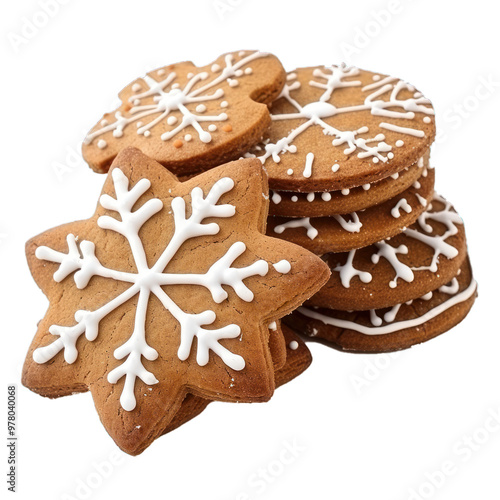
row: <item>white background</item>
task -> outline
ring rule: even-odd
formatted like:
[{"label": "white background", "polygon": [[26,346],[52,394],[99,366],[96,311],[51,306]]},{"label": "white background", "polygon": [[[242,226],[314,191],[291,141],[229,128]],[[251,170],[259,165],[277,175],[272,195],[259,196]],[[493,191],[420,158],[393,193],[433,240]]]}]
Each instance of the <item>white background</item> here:
[{"label": "white background", "polygon": [[[212,404],[200,417],[153,444],[143,455],[133,458],[118,452],[98,420],[89,394],[53,400],[44,399],[18,385],[19,468],[18,499],[128,498],[231,500],[239,498],[280,499],[405,500],[411,497],[447,500],[499,498],[500,424],[483,431],[489,415],[500,411],[500,343],[498,313],[498,277],[499,119],[500,85],[498,11],[490,0],[467,2],[425,0],[328,1],[221,0],[218,10],[211,0],[187,1],[69,0],[32,38],[18,45],[24,18],[31,19],[41,10],[36,0],[2,2],[0,20],[2,33],[0,94],[1,160],[0,195],[0,258],[2,399],[6,401],[6,384],[19,382],[23,358],[48,303],[30,277],[24,258],[24,241],[50,227],[92,215],[104,177],[90,172],[79,155],[79,146],[86,131],[104,111],[113,109],[117,92],[132,79],[155,67],[190,58],[201,65],[230,50],[258,48],[278,54],[287,70],[300,66],[349,62],[367,69],[399,76],[415,84],[435,105],[441,137],[431,153],[437,172],[437,189],[454,203],[466,222],[471,256],[481,296],[465,322],[445,335],[393,357],[342,354],[318,344],[310,344],[315,360],[308,372],[278,391],[270,403],[249,405]],[[453,464],[451,476],[434,475],[440,486],[431,486],[428,478],[447,461]],[[286,442],[301,449],[293,460],[278,463]],[[96,474],[95,464],[118,458],[110,474]],[[7,450],[2,444],[0,458],[4,478]],[[257,483],[255,477],[263,469],[270,480]],[[495,83],[489,90],[483,86],[486,79]],[[90,491],[77,487],[90,481]]]}]

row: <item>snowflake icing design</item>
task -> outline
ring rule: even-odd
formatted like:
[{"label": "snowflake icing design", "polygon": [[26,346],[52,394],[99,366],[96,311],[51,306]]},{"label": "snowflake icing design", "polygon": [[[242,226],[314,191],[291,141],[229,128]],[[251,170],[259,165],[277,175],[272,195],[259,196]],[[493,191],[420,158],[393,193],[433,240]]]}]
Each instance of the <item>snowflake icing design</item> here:
[{"label": "snowflake icing design", "polygon": [[[375,243],[376,251],[371,257],[372,263],[377,265],[382,257],[390,264],[394,271],[394,277],[389,283],[389,288],[396,288],[399,278],[410,283],[414,281],[414,272],[423,271],[438,272],[439,260],[441,254],[448,259],[458,257],[459,250],[445,240],[455,235],[459,232],[457,225],[464,225],[461,217],[452,210],[452,204],[434,192],[433,200],[442,204],[443,208],[434,210],[432,204],[428,205],[427,210],[421,214],[413,227],[406,228],[401,234],[417,240],[434,250],[430,264],[418,267],[410,267],[399,260],[398,255],[407,255],[410,251],[404,243],[396,247],[389,244],[390,239]],[[348,254],[346,261],[343,265],[338,264],[333,270],[339,273],[342,285],[346,288],[350,287],[351,280],[357,275],[364,284],[372,281],[372,274],[355,268],[353,263],[357,250],[351,250]],[[428,221],[434,221],[444,225],[446,229],[443,234],[436,234]]]},{"label": "snowflake icing design", "polygon": [[108,374],[108,380],[112,385],[125,376],[120,402],[124,410],[131,411],[136,407],[134,388],[137,377],[149,385],[158,383],[156,377],[143,366],[142,357],[153,362],[158,358],[158,352],[147,343],[145,327],[146,315],[151,294],[157,297],[181,327],[178,358],[183,361],[189,357],[195,336],[197,340],[196,362],[202,367],[208,363],[210,350],[218,355],[228,367],[238,371],[245,367],[245,360],[239,355],[232,353],[218,342],[223,339],[233,339],[240,336],[241,328],[234,323],[212,331],[203,327],[214,323],[216,315],[211,309],[195,314],[184,312],[161,287],[165,285],[198,285],[208,289],[215,303],[221,303],[229,297],[222,285],[230,286],[240,299],[249,302],[253,300],[253,293],[242,281],[255,275],[266,276],[270,265],[261,259],[248,266],[239,268],[232,267],[233,262],[247,250],[245,244],[239,240],[203,274],[171,274],[165,271],[169,263],[186,241],[199,236],[215,235],[221,230],[217,222],[203,223],[205,218],[225,218],[233,216],[236,210],[232,204],[218,205],[219,198],[234,187],[234,181],[227,177],[217,180],[205,198],[200,186],[191,190],[191,215],[186,218],[186,203],[182,197],[172,199],[171,205],[174,221],[174,233],[154,265],[148,266],[144,247],[139,235],[140,228],[163,208],[163,202],[157,198],[150,199],[134,212],[132,208],[152,184],[148,179],[142,178],[129,190],[129,179],[118,167],[111,172],[116,198],[104,193],[99,200],[102,207],[118,214],[121,220],[107,215],[100,216],[97,223],[100,228],[116,232],[124,236],[128,243],[137,269],[136,273],[119,271],[103,266],[96,256],[94,243],[84,240],[78,243],[77,238],[70,233],[67,237],[68,253],[60,252],[45,246],[37,247],[36,258],[60,264],[52,277],[59,283],[74,272],[73,278],[78,289],[84,289],[94,275],[129,283],[130,287],[95,311],[79,310],[75,313],[76,324],[72,326],[52,325],[48,332],[58,337],[55,341],[34,351],[33,358],[38,363],[46,363],[63,349],[66,363],[74,363],[78,356],[76,342],[83,333],[88,341],[96,340],[99,332],[99,323],[102,319],[134,296],[138,295],[133,332],[127,341],[115,350],[114,358],[125,361]]},{"label": "snowflake icing design", "polygon": [[[236,62],[233,54],[226,54],[224,68],[214,63],[210,69],[214,74],[221,73],[203,86],[197,84],[210,78],[210,73],[205,71],[194,74],[188,74],[188,80],[183,88],[175,81],[178,75],[174,72],[170,72],[163,80],[158,81],[146,74],[142,79],[148,88],[144,92],[139,92],[142,85],[138,83],[132,85],[132,91],[137,93],[128,99],[133,106],[125,117],[121,111],[115,111],[115,121],[109,124],[107,120],[101,120],[101,127],[87,135],[84,143],[89,144],[96,138],[108,132],[112,131],[114,138],[122,138],[125,127],[133,123],[137,124],[137,134],[147,137],[151,136],[151,129],[161,122],[165,122],[171,126],[177,125],[172,130],[162,133],[161,140],[166,141],[174,137],[188,127],[192,125],[202,143],[210,143],[212,139],[210,131],[214,131],[215,123],[228,120],[228,113],[222,112],[217,115],[204,115],[207,109],[204,103],[224,98],[224,90],[218,87],[211,95],[209,91],[226,80],[231,88],[238,86],[239,82],[237,78],[252,74],[251,67],[244,68],[251,62],[256,59],[268,56],[265,52],[254,52]],[[210,122],[209,131],[203,129],[200,124],[204,122]],[[108,145],[101,139],[98,143],[98,148],[104,148]],[[147,124],[140,121],[146,119],[158,115]],[[156,72],[160,79],[165,73],[163,69]],[[180,124],[178,118],[172,112],[179,112],[181,116]],[[222,101],[221,108],[227,108],[228,102]],[[188,133],[184,139],[191,140],[192,136]],[[153,103],[149,102],[149,97],[153,97]],[[194,111],[187,107],[196,106]],[[147,103],[142,102],[146,99]]]},{"label": "snowflake icing design", "polygon": [[[342,131],[325,122],[325,119],[345,113],[368,110],[374,115],[388,118],[403,119],[414,119],[416,111],[433,116],[434,110],[429,106],[432,102],[420,94],[408,83],[388,77],[362,88],[362,92],[373,90],[365,99],[363,104],[343,107],[338,107],[328,102],[336,89],[361,86],[361,82],[357,80],[344,81],[345,78],[358,76],[361,72],[358,68],[342,65],[314,69],[313,75],[316,79],[309,82],[310,86],[325,90],[318,101],[309,103],[303,106],[292,96],[292,91],[299,89],[301,85],[294,73],[289,74],[284,88],[278,99],[283,98],[296,109],[296,112],[270,115],[273,121],[305,119],[306,121],[294,129],[286,136],[274,143],[268,142],[264,146],[265,152],[260,158],[263,164],[270,156],[275,163],[280,163],[280,154],[297,152],[297,148],[293,143],[296,137],[314,125],[321,126],[325,135],[333,137],[332,146],[345,146],[344,154],[349,155],[358,150],[358,158],[371,158],[374,163],[385,162],[394,157],[392,146],[386,143],[384,134],[380,133],[370,138],[364,138],[359,135],[369,133],[369,128],[364,126],[356,130]],[[380,127],[422,137],[424,133],[419,130],[400,127],[382,122]],[[402,100],[398,96],[403,89],[415,92],[414,97]],[[382,100],[381,96],[390,92],[389,100]],[[400,111],[393,108],[400,108]]]}]

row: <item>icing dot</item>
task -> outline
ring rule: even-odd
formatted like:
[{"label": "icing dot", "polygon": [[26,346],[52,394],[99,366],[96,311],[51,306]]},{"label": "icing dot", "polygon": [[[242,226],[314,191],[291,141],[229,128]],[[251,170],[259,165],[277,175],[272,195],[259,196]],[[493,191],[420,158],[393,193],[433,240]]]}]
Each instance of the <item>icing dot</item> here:
[{"label": "icing dot", "polygon": [[291,341],[289,344],[289,348],[292,350],[296,350],[299,346],[298,342],[296,341]]},{"label": "icing dot", "polygon": [[291,197],[291,201],[293,202],[297,202],[298,201],[298,197],[294,195],[294,196]]},{"label": "icing dot", "polygon": [[379,158],[377,157],[373,157],[373,160],[372,158],[373,163],[377,163],[379,162]]},{"label": "icing dot", "polygon": [[289,261],[286,260],[282,260],[277,263],[272,265],[276,271],[282,274],[287,274],[291,269],[291,265]]},{"label": "icing dot", "polygon": [[149,137],[151,134],[152,133],[148,130],[146,130],[143,135],[146,137]]},{"label": "icing dot", "polygon": [[292,169],[288,169],[287,172],[288,175],[292,175],[293,174],[293,170]]},{"label": "icing dot", "polygon": [[184,138],[186,142],[190,142],[192,139],[192,135],[190,134],[186,134],[184,137]]},{"label": "icing dot", "polygon": [[393,152],[389,152],[387,155],[387,156],[389,159],[393,159],[394,158],[394,154]]},{"label": "icing dot", "polygon": [[220,71],[221,67],[217,64],[213,64],[211,68],[212,72],[216,72]]},{"label": "icing dot", "polygon": [[157,74],[160,76],[161,76],[165,75],[165,71],[164,69],[160,69]]},{"label": "icing dot", "polygon": [[241,57],[243,57],[246,53],[245,51],[241,51],[237,54]]},{"label": "icing dot", "polygon": [[134,105],[136,106],[140,105],[141,101],[139,99],[135,99],[133,102]]},{"label": "icing dot", "polygon": [[123,136],[123,131],[119,129],[115,129],[113,132],[113,136],[117,138],[119,138]]},{"label": "icing dot", "polygon": [[393,174],[392,173],[391,178],[395,180],[399,178],[399,173],[397,172]]},{"label": "icing dot", "polygon": [[337,172],[338,171],[340,167],[339,164],[334,164],[332,167],[332,171],[335,172]]},{"label": "icing dot", "polygon": [[228,107],[228,103],[227,101],[223,101],[222,103],[221,101],[220,107],[222,108],[226,108]]},{"label": "icing dot", "polygon": [[104,140],[102,139],[97,142],[97,146],[99,149],[103,149],[107,147],[107,142]]},{"label": "icing dot", "polygon": [[182,147],[183,143],[182,140],[178,139],[173,142],[173,146],[176,148],[178,148]]},{"label": "icing dot", "polygon": [[208,128],[209,131],[213,132],[217,130],[217,126],[214,124],[210,124]]},{"label": "icing dot", "polygon": [[350,193],[350,189],[342,189],[341,192],[342,196],[343,194],[344,196],[349,194]]},{"label": "icing dot", "polygon": [[431,122],[431,118],[427,116],[426,115],[423,119],[424,123],[428,124],[429,123]]},{"label": "icing dot", "polygon": [[136,125],[137,127],[138,128],[142,127],[143,124],[140,120],[139,123],[138,121]]},{"label": "icing dot", "polygon": [[365,191],[369,190],[371,188],[371,184],[367,183],[368,184],[365,184],[362,186]]},{"label": "icing dot", "polygon": [[222,129],[225,132],[231,132],[233,129],[231,125],[227,124],[223,126]]},{"label": "icing dot", "polygon": [[200,104],[196,107],[196,111],[199,113],[204,113],[207,109],[205,105],[201,104]]},{"label": "icing dot", "polygon": [[374,80],[372,81],[379,81],[381,77],[380,75],[374,75],[372,79]]},{"label": "icing dot", "polygon": [[237,80],[233,79],[228,79],[229,86],[231,87],[235,87],[239,85],[239,82]]},{"label": "icing dot", "polygon": [[246,68],[245,70],[245,74],[247,75],[251,75],[253,72],[252,68]]},{"label": "icing dot", "polygon": [[189,79],[193,78],[194,74],[191,72],[187,74],[187,78]]},{"label": "icing dot", "polygon": [[397,140],[395,144],[397,148],[398,147],[402,147],[404,145],[404,141],[402,140]]},{"label": "icing dot", "polygon": [[332,197],[330,192],[323,192],[321,196],[322,200],[326,202],[330,201]]},{"label": "icing dot", "polygon": [[244,72],[243,74],[243,70],[240,69],[235,71],[235,76],[239,77],[243,76]]},{"label": "icing dot", "polygon": [[306,197],[307,201],[310,202],[314,201],[315,197],[315,193],[313,192],[309,192]]},{"label": "icing dot", "polygon": [[167,119],[167,123],[170,125],[174,125],[177,121],[177,118],[175,116],[171,116]]},{"label": "icing dot", "polygon": [[100,126],[104,126],[108,125],[109,122],[105,119],[103,119],[104,120],[101,120],[100,124],[102,125]]}]

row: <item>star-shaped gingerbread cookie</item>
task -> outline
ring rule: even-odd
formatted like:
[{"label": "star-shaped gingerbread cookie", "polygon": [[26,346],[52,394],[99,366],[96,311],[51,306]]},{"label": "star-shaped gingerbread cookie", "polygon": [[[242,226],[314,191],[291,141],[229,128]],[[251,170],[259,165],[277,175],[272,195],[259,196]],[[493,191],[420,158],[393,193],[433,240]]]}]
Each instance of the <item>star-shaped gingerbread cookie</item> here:
[{"label": "star-shaped gingerbread cookie", "polygon": [[118,154],[109,172],[95,213],[91,218],[54,228],[27,242],[27,257],[32,274],[51,304],[41,321],[24,365],[23,384],[43,396],[56,397],[90,390],[102,422],[119,447],[131,454],[139,454],[166,428],[188,394],[214,400],[250,402],[269,400],[275,388],[274,369],[269,347],[269,325],[299,306],[326,282],[330,271],[321,260],[297,245],[264,236],[268,204],[267,181],[258,160],[242,160],[221,166],[183,183],[179,181],[161,165],[132,147]]}]

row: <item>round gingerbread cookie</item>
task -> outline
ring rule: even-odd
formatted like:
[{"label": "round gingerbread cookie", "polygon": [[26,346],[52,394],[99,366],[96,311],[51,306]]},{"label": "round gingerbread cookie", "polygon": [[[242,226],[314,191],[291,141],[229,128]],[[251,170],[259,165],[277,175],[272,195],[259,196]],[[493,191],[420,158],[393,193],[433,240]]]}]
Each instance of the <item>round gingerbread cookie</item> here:
[{"label": "round gingerbread cookie", "polygon": [[426,171],[417,182],[395,197],[383,203],[358,212],[353,212],[349,214],[312,218],[308,217],[304,218],[269,217],[268,221],[267,234],[279,237],[302,246],[319,255],[331,252],[344,252],[367,246],[384,239],[397,235],[414,222],[425,210],[433,195],[434,183],[434,169]]},{"label": "round gingerbread cookie", "polygon": [[416,164],[410,166],[403,170],[378,181],[349,189],[338,191],[314,192],[304,193],[289,191],[271,191],[270,215],[289,217],[323,217],[363,210],[382,203],[396,196],[407,189],[413,184],[417,185],[418,180],[429,166],[429,154],[419,159]]},{"label": "round gingerbread cookie", "polygon": [[125,87],[119,94],[122,103],[118,109],[105,114],[86,136],[82,149],[85,161],[97,172],[106,172],[119,151],[129,146],[136,147],[175,173],[180,175],[202,171],[239,157],[258,141],[269,126],[270,120],[267,104],[278,96],[285,82],[286,74],[279,60],[273,55],[256,51],[240,51],[223,55],[207,66],[197,67],[191,61],[168,65],[150,72],[146,76],[138,78]]},{"label": "round gingerbread cookie", "polygon": [[435,137],[434,111],[430,101],[411,85],[397,78],[342,65],[338,66],[300,68],[288,74],[285,86],[279,97],[271,106],[272,123],[263,142],[250,152],[260,158],[269,175],[271,189],[310,192],[347,189],[376,181],[400,171],[416,162],[427,152]]},{"label": "round gingerbread cookie", "polygon": [[332,270],[332,274],[327,284],[307,302],[312,305],[343,310],[362,310],[387,307],[422,296],[448,282],[455,276],[466,256],[466,240],[463,222],[450,203],[436,194],[427,209],[418,219],[416,223],[395,237],[358,250],[353,250],[347,253],[327,254],[322,257]]},{"label": "round gingerbread cookie", "polygon": [[350,312],[329,309],[302,307],[286,318],[286,322],[298,331],[312,337],[328,341],[335,347],[345,351],[365,353],[376,353],[397,351],[431,339],[447,331],[462,321],[471,309],[477,295],[477,284],[473,277],[470,262],[466,259],[456,277],[446,284],[416,300],[401,303],[387,309]]}]

